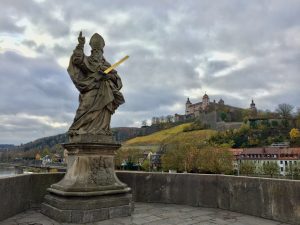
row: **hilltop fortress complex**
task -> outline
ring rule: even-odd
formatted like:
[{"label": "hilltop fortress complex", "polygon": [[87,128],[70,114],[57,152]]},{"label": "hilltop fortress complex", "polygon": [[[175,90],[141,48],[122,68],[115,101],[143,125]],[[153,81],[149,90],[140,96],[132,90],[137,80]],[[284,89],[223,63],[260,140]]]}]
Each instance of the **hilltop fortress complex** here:
[{"label": "hilltop fortress complex", "polygon": [[[175,114],[175,121],[183,121],[195,119],[199,119],[205,124],[209,125],[212,129],[227,129],[229,125],[232,128],[240,126],[243,119],[243,113],[245,109],[229,105],[226,105],[223,99],[220,99],[217,103],[214,99],[211,103],[209,96],[205,93],[202,98],[202,101],[193,104],[188,97],[185,106],[185,115]],[[253,99],[248,109],[251,116],[256,116],[257,112],[257,109],[253,100]]]}]

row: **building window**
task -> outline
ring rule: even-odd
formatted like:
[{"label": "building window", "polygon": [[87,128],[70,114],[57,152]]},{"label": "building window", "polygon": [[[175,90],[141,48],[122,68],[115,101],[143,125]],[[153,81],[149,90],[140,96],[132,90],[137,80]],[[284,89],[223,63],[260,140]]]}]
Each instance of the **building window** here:
[{"label": "building window", "polygon": [[287,161],[285,161],[285,165],[287,166]]},{"label": "building window", "polygon": [[280,164],[283,164],[283,161],[280,161]]},{"label": "building window", "polygon": [[281,172],[283,172],[283,167],[280,168]]}]

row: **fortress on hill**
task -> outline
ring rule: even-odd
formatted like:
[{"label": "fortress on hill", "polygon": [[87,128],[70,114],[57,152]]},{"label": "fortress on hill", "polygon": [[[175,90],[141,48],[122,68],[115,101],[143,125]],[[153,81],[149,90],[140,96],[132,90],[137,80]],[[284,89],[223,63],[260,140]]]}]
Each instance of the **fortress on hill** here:
[{"label": "fortress on hill", "polygon": [[[217,102],[216,100],[210,101],[209,96],[205,93],[202,98],[202,101],[193,104],[188,97],[185,106],[185,115],[175,114],[175,121],[182,121],[194,119],[200,119],[203,123],[208,125],[212,128],[217,129],[227,129],[226,124],[232,126],[240,126],[243,119],[244,114],[243,113],[246,109],[241,108],[229,105],[226,105],[223,99],[221,99]],[[250,110],[250,114],[255,117],[257,113],[257,108],[252,98],[252,101],[248,110]]]}]

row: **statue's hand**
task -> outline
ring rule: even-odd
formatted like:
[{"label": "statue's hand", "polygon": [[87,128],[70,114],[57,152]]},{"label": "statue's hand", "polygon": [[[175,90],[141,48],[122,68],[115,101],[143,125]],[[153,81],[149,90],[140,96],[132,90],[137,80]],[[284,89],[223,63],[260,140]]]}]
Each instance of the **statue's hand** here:
[{"label": "statue's hand", "polygon": [[85,43],[85,38],[86,37],[82,36],[82,31],[80,31],[78,38],[78,43],[83,46]]},{"label": "statue's hand", "polygon": [[98,73],[100,76],[105,76],[108,75],[103,72],[103,71],[99,70]]},{"label": "statue's hand", "polygon": [[107,81],[108,79],[109,81],[109,75],[104,73],[105,72],[99,71],[98,72],[99,76],[100,74],[101,80]]}]

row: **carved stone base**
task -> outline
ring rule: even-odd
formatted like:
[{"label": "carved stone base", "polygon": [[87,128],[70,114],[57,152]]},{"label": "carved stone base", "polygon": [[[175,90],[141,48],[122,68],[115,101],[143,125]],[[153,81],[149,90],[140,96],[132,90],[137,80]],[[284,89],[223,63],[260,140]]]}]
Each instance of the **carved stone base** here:
[{"label": "carved stone base", "polygon": [[87,223],[110,219],[117,217],[123,217],[130,216],[133,210],[132,198],[131,194],[122,194],[102,196],[84,197],[66,197],[58,196],[53,194],[45,195],[45,201],[42,205],[41,212],[51,218],[59,222],[68,223]]},{"label": "carved stone base", "polygon": [[68,167],[67,172],[62,180],[47,189],[49,193],[45,198],[45,201],[42,206],[42,212],[49,217],[60,222],[75,223],[85,223],[98,221],[116,217],[131,215],[133,208],[131,190],[128,186],[120,181],[115,174],[114,169],[114,153],[121,145],[114,143],[71,143],[62,145],[68,150],[68,157],[67,161]]}]

